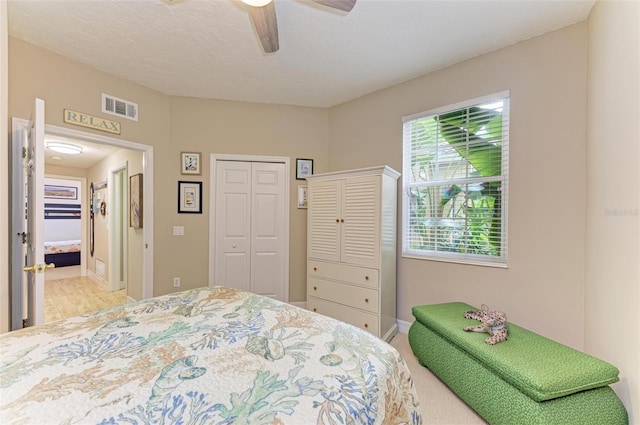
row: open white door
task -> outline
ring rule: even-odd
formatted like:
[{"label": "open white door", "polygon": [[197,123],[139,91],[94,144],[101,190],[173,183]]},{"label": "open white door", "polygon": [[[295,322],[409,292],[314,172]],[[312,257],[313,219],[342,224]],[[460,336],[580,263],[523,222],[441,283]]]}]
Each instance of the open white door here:
[{"label": "open white door", "polygon": [[[23,275],[26,282],[28,303],[27,326],[42,324],[44,320],[44,272],[47,267],[44,263],[43,219],[44,215],[44,160],[45,104],[42,99],[36,99],[33,112],[27,130],[26,144],[22,150],[23,166],[22,172],[18,171],[14,175],[20,174],[24,175],[22,184],[26,193],[25,204],[26,212],[24,226],[22,232],[17,232],[26,245],[26,251],[19,250],[24,253],[24,271]],[[16,307],[15,300],[12,308]]]}]

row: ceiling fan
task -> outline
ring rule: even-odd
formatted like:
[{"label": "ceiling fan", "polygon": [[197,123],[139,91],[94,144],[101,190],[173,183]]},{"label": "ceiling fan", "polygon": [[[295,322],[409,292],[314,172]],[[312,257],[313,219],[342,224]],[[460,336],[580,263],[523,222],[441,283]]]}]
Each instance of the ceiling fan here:
[{"label": "ceiling fan", "polygon": [[[255,28],[265,53],[272,53],[278,51],[279,46],[277,22],[275,8],[273,0],[240,0],[244,3],[250,6],[251,17]],[[312,0],[316,3],[347,12],[351,11],[357,0]]]}]

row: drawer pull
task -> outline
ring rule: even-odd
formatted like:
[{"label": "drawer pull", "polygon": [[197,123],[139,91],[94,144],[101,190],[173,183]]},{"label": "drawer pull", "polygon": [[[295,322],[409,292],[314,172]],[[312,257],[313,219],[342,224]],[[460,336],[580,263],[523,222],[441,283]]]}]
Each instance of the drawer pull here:
[{"label": "drawer pull", "polygon": [[369,280],[369,276],[365,276],[365,280],[369,281],[367,280]]},{"label": "drawer pull", "polygon": [[368,328],[368,324],[366,322],[364,325],[365,328]]},{"label": "drawer pull", "polygon": [[313,290],[316,291],[317,289],[316,285],[315,287],[314,285]]},{"label": "drawer pull", "polygon": [[316,271],[317,271],[317,267],[313,267],[313,270]]},{"label": "drawer pull", "polygon": [[365,303],[368,303],[369,301],[369,299],[367,298],[365,298]]},{"label": "drawer pull", "polygon": [[317,309],[315,308],[312,309],[314,310],[312,311],[317,312]]}]

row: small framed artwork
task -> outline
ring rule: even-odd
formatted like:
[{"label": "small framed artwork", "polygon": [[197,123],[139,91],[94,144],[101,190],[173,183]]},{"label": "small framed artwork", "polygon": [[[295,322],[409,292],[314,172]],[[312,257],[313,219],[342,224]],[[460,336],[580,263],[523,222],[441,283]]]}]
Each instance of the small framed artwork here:
[{"label": "small framed artwork", "polygon": [[303,180],[307,177],[313,175],[313,159],[306,159],[296,158],[296,180]]},{"label": "small framed artwork", "polygon": [[130,211],[129,215],[130,219],[130,227],[137,228],[143,228],[143,174],[135,174],[130,177],[129,200],[130,198]]},{"label": "small framed artwork", "polygon": [[107,187],[107,181],[106,179],[102,181],[94,183],[94,190],[99,190]]},{"label": "small framed artwork", "polygon": [[44,194],[45,198],[54,199],[78,200],[77,187],[69,186],[64,186],[44,185]]},{"label": "small framed artwork", "polygon": [[188,181],[178,181],[178,213],[189,213],[202,214],[202,182]]},{"label": "small framed artwork", "polygon": [[304,209],[308,208],[307,187],[308,186],[298,186],[298,193],[297,208],[300,209]]},{"label": "small framed artwork", "polygon": [[184,175],[201,175],[201,153],[193,152],[181,152],[180,158],[181,174]]}]

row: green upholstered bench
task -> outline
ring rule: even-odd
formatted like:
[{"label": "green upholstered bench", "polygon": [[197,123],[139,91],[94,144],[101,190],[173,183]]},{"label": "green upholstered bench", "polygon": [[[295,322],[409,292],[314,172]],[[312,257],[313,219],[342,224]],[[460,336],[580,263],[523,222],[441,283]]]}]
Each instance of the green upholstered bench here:
[{"label": "green upholstered bench", "polygon": [[609,385],[618,381],[618,369],[611,364],[551,340],[509,322],[509,340],[491,346],[484,342],[487,334],[462,331],[463,327],[479,323],[462,317],[466,311],[479,309],[464,303],[454,302],[450,303],[418,306],[411,309],[416,321],[411,325],[408,335],[410,346],[421,364],[427,367],[482,417],[492,424],[546,424],[577,425],[594,424],[611,425],[628,423],[627,411]]}]

